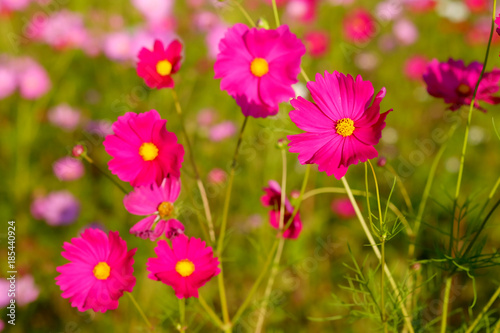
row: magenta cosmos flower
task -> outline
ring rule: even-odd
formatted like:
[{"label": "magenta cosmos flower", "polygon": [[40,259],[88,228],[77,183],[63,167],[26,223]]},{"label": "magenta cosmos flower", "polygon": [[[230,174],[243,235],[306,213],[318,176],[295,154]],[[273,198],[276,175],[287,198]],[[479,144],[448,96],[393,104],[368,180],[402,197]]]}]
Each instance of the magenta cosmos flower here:
[{"label": "magenta cosmos flower", "polygon": [[[454,60],[450,58],[447,62],[440,62],[434,59],[430,62],[423,77],[426,84],[428,93],[434,97],[443,98],[445,103],[451,103],[449,109],[455,111],[463,105],[470,105],[476,85],[483,67],[482,63],[474,62],[465,67],[463,60]],[[485,72],[478,88],[474,107],[480,110],[485,111],[476,101],[483,101],[490,104],[496,104],[500,103],[500,98],[491,95],[499,90],[498,84],[500,80],[500,70],[495,69],[490,72]]]},{"label": "magenta cosmos flower", "polygon": [[374,93],[374,89],[370,81],[363,81],[362,77],[358,75],[355,80],[351,75],[345,75],[336,71],[332,74],[325,72],[324,77],[319,74],[316,75],[316,81],[308,82],[307,86],[315,102],[314,104],[300,97],[290,102],[295,109],[290,112],[291,120],[306,133],[288,136],[290,152],[299,153],[298,158],[301,164],[318,164],[318,171],[325,171],[328,176],[333,175],[338,179],[342,178],[345,174],[349,165],[356,164],[378,156],[378,152],[373,146],[379,142],[382,130],[385,126],[385,119],[389,111],[380,115],[380,104],[386,92],[385,88],[381,89],[370,106]]},{"label": "magenta cosmos flower", "polygon": [[133,272],[133,259],[136,249],[128,251],[126,243],[117,232],[109,232],[109,235],[98,229],[87,229],[82,233],[81,237],[73,238],[71,243],[64,242],[62,256],[71,262],[56,268],[60,275],[56,277],[56,284],[60,286],[63,298],[69,298],[72,306],[83,312],[89,309],[96,311],[103,312],[117,308],[119,299],[125,291],[131,292],[136,282]]},{"label": "magenta cosmos flower", "polygon": [[82,177],[84,173],[84,166],[81,160],[75,158],[69,157],[64,157],[57,160],[53,165],[53,171],[55,175],[59,180],[64,181],[71,181],[76,180]]},{"label": "magenta cosmos flower", "polygon": [[343,27],[344,35],[346,39],[352,42],[357,42],[362,43],[367,42],[372,39],[376,32],[375,20],[374,19],[369,12],[364,9],[358,9],[353,11],[346,16],[343,21]]},{"label": "magenta cosmos flower", "polygon": [[155,181],[159,186],[168,175],[179,177],[184,154],[184,149],[182,145],[177,143],[177,138],[175,134],[166,130],[166,120],[162,120],[156,109],[140,114],[129,112],[122,116],[112,125],[113,135],[108,135],[103,143],[107,153],[114,158],[108,162],[109,170],[123,181],[128,182],[133,186],[149,185]]},{"label": "magenta cosmos flower", "polygon": [[206,247],[205,242],[195,238],[189,238],[184,235],[180,235],[172,240],[172,249],[165,240],[160,240],[155,250],[158,258],[149,258],[147,264],[147,270],[151,273],[147,276],[153,280],[160,281],[170,286],[174,289],[176,295],[179,299],[193,297],[198,297],[198,289],[204,285],[213,277],[220,273],[219,263],[218,259],[214,257],[212,247]]},{"label": "magenta cosmos flower", "polygon": [[172,41],[165,49],[161,40],[156,40],[154,44],[153,51],[143,47],[138,54],[139,61],[137,65],[137,74],[144,79],[147,85],[151,88],[155,88],[159,89],[164,88],[174,88],[174,82],[170,75],[175,73],[180,69],[182,56],[181,57],[182,45],[178,40]]},{"label": "magenta cosmos flower", "polygon": [[167,238],[175,237],[184,232],[184,225],[175,219],[174,202],[178,198],[180,191],[180,179],[173,177],[169,177],[164,179],[160,186],[155,183],[148,185],[137,187],[132,192],[125,196],[123,201],[126,209],[129,213],[142,216],[147,215],[149,216],[140,221],[130,229],[131,233],[144,239],[149,239],[153,241],[165,233]]},{"label": "magenta cosmos flower", "polygon": [[[270,206],[272,209],[269,214],[270,222],[271,226],[276,229],[279,229],[281,198],[281,187],[276,181],[272,180],[268,182],[269,187],[263,188],[265,194],[261,198],[262,205],[266,207]],[[297,239],[302,229],[302,222],[299,213],[298,211],[288,229],[283,234],[283,238]],[[285,208],[284,225],[286,226],[293,214],[294,209],[287,197],[285,199]]]},{"label": "magenta cosmos flower", "polygon": [[291,86],[298,81],[297,77],[300,71],[300,61],[305,52],[305,48],[301,41],[292,33],[286,25],[282,26],[275,30],[249,28],[243,24],[236,24],[226,32],[225,37],[220,41],[219,48],[220,52],[214,65],[215,77],[222,79],[220,85],[221,90],[226,90],[236,101],[245,116],[265,117],[277,114],[279,109],[279,103],[294,97],[294,92]]}]

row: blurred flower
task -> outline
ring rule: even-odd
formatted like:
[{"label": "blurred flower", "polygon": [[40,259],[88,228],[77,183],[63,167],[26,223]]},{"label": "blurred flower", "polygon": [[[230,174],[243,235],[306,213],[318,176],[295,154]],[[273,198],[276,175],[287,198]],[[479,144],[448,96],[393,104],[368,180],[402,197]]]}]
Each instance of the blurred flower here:
[{"label": "blurred flower", "polygon": [[182,45],[177,39],[172,42],[165,49],[162,42],[158,40],[156,40],[152,51],[146,48],[142,48],[138,55],[139,61],[137,65],[137,74],[144,79],[147,85],[151,88],[155,88],[159,89],[164,88],[174,88],[174,82],[170,75],[177,73],[176,72],[180,69],[182,56],[181,57]]},{"label": "blurred flower", "polygon": [[384,167],[387,163],[387,158],[383,156],[382,156],[378,158],[377,162],[377,166],[380,167]]},{"label": "blurred flower", "polygon": [[396,42],[395,37],[390,34],[383,34],[378,40],[378,45],[381,51],[386,52],[386,53],[394,50],[396,46]]},{"label": "blurred flower", "polygon": [[370,71],[374,70],[377,66],[379,62],[379,60],[376,54],[372,52],[361,52],[355,56],[354,61],[355,65],[359,68],[366,71]]},{"label": "blurred flower", "polygon": [[193,237],[189,238],[184,235],[180,235],[172,240],[172,247],[170,247],[166,241],[160,240],[155,250],[157,258],[149,258],[147,262],[147,270],[151,273],[147,276],[153,280],[159,281],[173,288],[176,296],[180,299],[192,297],[198,297],[198,290],[214,277],[220,273],[219,262],[218,258],[214,257],[212,248],[206,246],[205,242]]},{"label": "blurred flower", "polygon": [[112,123],[106,120],[96,120],[92,121],[89,121],[87,124],[86,129],[89,133],[98,135],[99,136],[104,138],[108,135],[112,135],[113,133],[112,127]]},{"label": "blurred flower", "polygon": [[358,42],[361,43],[367,42],[373,38],[375,34],[376,30],[375,21],[371,15],[367,10],[363,9],[357,9],[347,14],[343,20],[343,30],[344,36],[348,41],[356,43]]},{"label": "blurred flower", "polygon": [[218,142],[223,140],[229,138],[235,134],[237,130],[236,125],[231,121],[229,120],[215,125],[210,128],[210,131],[209,136],[210,140],[214,142]]},{"label": "blurred flower", "polygon": [[55,191],[48,194],[47,196],[35,198],[31,206],[31,212],[34,218],[44,220],[50,225],[53,226],[67,225],[76,221],[80,212],[80,204],[78,201],[70,192],[64,190],[62,191]]},{"label": "blurred flower", "polygon": [[66,10],[62,10],[47,17],[42,23],[33,25],[32,28],[39,30],[35,34],[37,38],[57,49],[74,48],[82,48],[86,43],[89,36],[83,22],[83,18],[80,14]]},{"label": "blurred flower", "polygon": [[404,0],[404,2],[407,7],[410,11],[417,12],[427,12],[432,10],[435,8],[437,1],[435,0]]},{"label": "blurred flower", "polygon": [[[488,44],[491,27],[491,18],[487,17],[481,17],[473,23],[472,27],[468,27],[466,34],[466,41],[468,45],[476,46],[480,45],[484,45]],[[497,26],[497,34],[492,34],[492,44],[497,44],[500,40],[498,33],[500,30]],[[498,17],[495,21],[496,22],[498,21]]]},{"label": "blurred flower", "polygon": [[216,117],[216,113],[213,109],[207,108],[208,109],[204,109],[200,110],[197,116],[197,122],[199,126],[206,127],[210,126],[214,122]]},{"label": "blurred flower", "polygon": [[80,144],[76,144],[72,149],[72,156],[75,157],[79,157],[84,153],[86,152],[86,147]]},{"label": "blurred flower", "polygon": [[265,117],[277,114],[279,109],[279,103],[286,101],[295,95],[291,85],[297,82],[297,77],[300,71],[300,59],[305,53],[305,47],[297,37],[289,31],[288,26],[284,25],[275,30],[249,28],[242,24],[236,24],[227,31],[219,46],[220,52],[214,65],[215,77],[221,79],[220,90],[226,90],[236,101],[245,116],[260,117]]},{"label": "blurred flower", "polygon": [[159,186],[167,176],[179,177],[184,154],[184,147],[178,143],[176,135],[166,129],[166,120],[162,120],[156,109],[140,114],[129,112],[119,117],[112,127],[114,134],[106,137],[103,143],[107,153],[113,157],[108,163],[110,171],[123,181],[128,182],[133,186],[149,185],[155,181]]},{"label": "blurred flower", "polygon": [[212,184],[220,184],[226,181],[227,175],[227,173],[223,170],[219,168],[213,168],[208,174],[208,182]]},{"label": "blurred flower", "polygon": [[118,305],[118,301],[125,291],[131,292],[137,281],[133,275],[133,268],[135,249],[128,251],[126,242],[120,237],[117,231],[106,233],[98,229],[88,229],[79,237],[73,238],[71,243],[65,242],[63,246],[64,251],[60,254],[70,262],[56,268],[60,274],[55,279],[62,292],[62,298],[69,298],[72,307],[76,307],[82,312],[91,309],[97,312],[103,312],[116,309]]},{"label": "blurred flower", "polygon": [[487,0],[465,0],[465,4],[471,12],[476,13],[483,12],[487,10],[489,5],[489,1]]},{"label": "blurred flower", "polygon": [[174,0],[132,0],[132,5],[149,21],[154,24],[161,22],[171,15],[173,10]]},{"label": "blurred flower", "polygon": [[[282,194],[280,185],[275,180],[270,180],[268,183],[268,187],[263,188],[265,194],[261,198],[261,202],[264,207],[272,207],[272,209],[269,213],[270,223],[273,228],[279,229],[281,202],[281,196]],[[302,229],[302,222],[298,211],[293,220],[293,221],[283,234],[284,238],[294,239],[298,238]],[[287,197],[285,200],[285,207],[284,223],[283,227],[288,224],[294,212],[294,208],[291,204]]]},{"label": "blurred flower", "polygon": [[207,46],[208,52],[208,56],[212,59],[216,59],[219,52],[219,44],[228,29],[227,24],[219,23],[209,29],[208,33],[207,33],[205,41]]},{"label": "blurred flower", "polygon": [[291,119],[298,127],[307,132],[288,136],[290,152],[299,153],[298,158],[301,164],[318,164],[318,171],[325,171],[328,176],[334,175],[338,179],[342,178],[347,171],[349,165],[356,164],[378,156],[378,152],[373,146],[379,142],[382,130],[385,126],[385,118],[392,109],[380,115],[380,104],[386,92],[385,87],[376,95],[372,105],[368,106],[373,98],[374,89],[370,81],[363,81],[359,74],[355,80],[351,75],[345,75],[336,71],[332,74],[325,72],[324,77],[319,74],[316,75],[316,81],[311,81],[307,84],[316,105],[300,97],[291,101],[292,106],[296,109],[289,113]]},{"label": "blurred flower", "polygon": [[67,131],[71,131],[75,129],[78,125],[81,118],[81,114],[79,110],[73,108],[66,104],[61,104],[53,108],[48,111],[48,119],[52,124],[61,128]]},{"label": "blurred flower", "polygon": [[402,12],[402,8],[401,1],[387,0],[380,2],[377,5],[375,10],[376,14],[375,14],[377,18],[383,21],[391,21],[398,18]]},{"label": "blurred flower", "polygon": [[82,162],[78,159],[70,157],[64,157],[57,160],[53,165],[53,171],[55,175],[59,180],[64,181],[69,181],[76,180],[82,177],[85,170]]},{"label": "blurred flower", "polygon": [[339,199],[334,199],[331,204],[331,208],[332,212],[336,213],[339,217],[344,218],[350,218],[356,216],[356,213],[352,204],[348,198],[341,198]]},{"label": "blurred flower", "polygon": [[0,64],[0,99],[3,99],[13,94],[17,87],[17,76],[15,70],[10,67],[8,62],[4,63],[2,58],[2,64]]},{"label": "blurred flower", "polygon": [[396,37],[401,44],[406,45],[410,45],[415,43],[418,38],[419,34],[417,29],[413,22],[407,19],[403,18],[395,22],[393,26],[393,32]]},{"label": "blurred flower", "polygon": [[[38,298],[39,294],[39,289],[35,284],[33,276],[28,274],[16,279],[15,283],[16,285],[14,298],[17,306],[24,306],[34,301]],[[5,308],[10,302],[11,297],[8,296],[11,282],[6,279],[0,279],[0,307]]]},{"label": "blurred flower", "polygon": [[439,1],[437,6],[436,11],[440,16],[445,18],[453,22],[462,22],[466,20],[470,13],[467,7],[463,2],[455,1]]},{"label": "blurred flower", "polygon": [[406,77],[411,80],[423,80],[423,74],[426,72],[429,61],[427,58],[421,55],[413,55],[405,61],[404,67],[403,71]]},{"label": "blurred flower", "polygon": [[131,48],[132,40],[132,36],[128,32],[124,31],[119,31],[108,34],[104,37],[103,46],[103,51],[106,56],[111,60],[118,61],[125,61],[133,59],[134,55],[131,57],[132,52]]},{"label": "blurred flower", "polygon": [[201,11],[203,12],[196,13],[193,18],[193,23],[195,28],[200,31],[208,31],[216,25],[220,23],[220,21],[218,17],[215,13],[208,11]]},{"label": "blurred flower", "polygon": [[51,87],[51,83],[48,74],[45,69],[33,60],[29,58],[22,58],[17,61],[16,65],[19,69],[18,76],[20,92],[21,96],[26,99],[31,100],[36,99],[42,96],[48,92]]},{"label": "blurred flower", "polygon": [[177,199],[180,192],[180,179],[173,177],[168,177],[163,180],[160,186],[155,183],[148,185],[137,187],[131,192],[124,197],[123,203],[127,211],[132,214],[142,216],[149,215],[137,223],[130,229],[130,233],[143,239],[149,239],[153,242],[164,234],[169,239],[176,237],[184,232],[184,226],[175,217],[174,203]]},{"label": "blurred flower", "polygon": [[317,31],[312,31],[305,34],[304,37],[305,44],[308,52],[312,57],[321,57],[325,55],[328,49],[329,45],[329,33],[325,31]]},{"label": "blurred flower", "polygon": [[327,0],[333,5],[338,5],[347,6],[351,5],[354,1],[355,0]]},{"label": "blurred flower", "polygon": [[315,19],[316,15],[316,9],[318,0],[288,0],[286,8],[286,15],[292,20],[298,20],[305,23],[310,22]]},{"label": "blurred flower", "polygon": [[0,12],[7,12],[7,13],[11,11],[21,11],[26,9],[30,4],[32,0],[0,0]]},{"label": "blurred flower", "polygon": [[[481,63],[477,62],[473,62],[466,66],[462,60],[454,60],[450,58],[447,62],[440,62],[434,59],[430,62],[423,77],[427,85],[427,90],[430,95],[439,98],[443,98],[445,103],[451,103],[449,109],[453,111],[457,110],[463,105],[470,105],[476,85],[483,67]],[[500,98],[492,95],[499,90],[498,84],[500,80],[500,70],[494,69],[490,72],[485,72],[478,89],[476,97],[475,107],[480,110],[485,111],[478,103],[480,100],[490,104],[496,104],[500,103]]]}]

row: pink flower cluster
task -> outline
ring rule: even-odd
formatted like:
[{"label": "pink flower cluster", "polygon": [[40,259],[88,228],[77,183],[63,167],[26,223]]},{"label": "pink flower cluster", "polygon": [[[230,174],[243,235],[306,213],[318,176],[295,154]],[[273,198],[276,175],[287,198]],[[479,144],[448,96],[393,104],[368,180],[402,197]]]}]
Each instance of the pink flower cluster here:
[{"label": "pink flower cluster", "polygon": [[12,58],[5,55],[0,55],[0,99],[6,98],[13,94],[18,88],[20,94],[24,99],[31,100],[37,99],[46,94],[51,88],[51,83],[50,78],[46,70],[38,63],[34,60],[28,57],[16,58]]}]

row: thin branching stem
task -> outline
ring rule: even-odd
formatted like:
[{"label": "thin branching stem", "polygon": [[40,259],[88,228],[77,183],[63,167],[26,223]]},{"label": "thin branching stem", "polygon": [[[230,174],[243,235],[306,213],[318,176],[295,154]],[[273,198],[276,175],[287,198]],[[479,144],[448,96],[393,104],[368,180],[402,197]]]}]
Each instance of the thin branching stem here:
[{"label": "thin branching stem", "polygon": [[472,333],[477,325],[481,320],[486,313],[493,304],[500,294],[500,285],[496,290],[495,292],[488,302],[484,307],[480,313],[469,328],[467,329],[466,333]]},{"label": "thin branching stem", "polygon": [[205,300],[202,296],[200,293],[198,299],[200,304],[209,316],[219,327],[220,328],[224,330],[225,325],[224,324],[221,320],[215,313],[211,307],[207,304]]},{"label": "thin branching stem", "polygon": [[128,194],[128,191],[122,186],[111,176],[106,172],[103,170],[96,164],[95,163],[92,158],[91,158],[85,153],[84,153],[80,156],[84,159],[89,163],[97,170],[109,180],[118,188],[125,194]]},{"label": "thin branching stem", "polygon": [[451,275],[446,278],[445,287],[444,297],[443,301],[443,305],[441,321],[441,327],[440,331],[441,333],[445,333],[446,331],[448,316],[449,303],[449,299],[452,281],[452,277]]},{"label": "thin branching stem", "polygon": [[144,312],[132,294],[128,292],[126,292],[126,293],[129,297],[142,318],[145,322],[147,326],[150,331],[153,331],[154,329],[152,325],[146,316]]}]

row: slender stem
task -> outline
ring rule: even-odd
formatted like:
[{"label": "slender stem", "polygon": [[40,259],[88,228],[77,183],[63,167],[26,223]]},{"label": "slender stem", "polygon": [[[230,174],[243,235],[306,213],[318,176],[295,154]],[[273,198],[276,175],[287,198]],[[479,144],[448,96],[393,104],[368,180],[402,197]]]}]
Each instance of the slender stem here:
[{"label": "slender stem", "polygon": [[[237,158],[239,150],[242,140],[244,130],[248,121],[248,117],[245,117],[244,121],[240,130],[238,140],[233,157],[227,186],[225,199],[223,209],[221,228],[218,240],[217,249],[218,256],[221,257],[224,244],[224,240],[226,231],[230,201],[235,172]],[[230,321],[226,298],[222,264],[221,262],[220,268],[221,272],[218,276],[218,283],[222,309],[223,317],[225,324],[230,326]]]},{"label": "slender stem", "polygon": [[235,325],[250,303],[252,299],[264,277],[270,265],[277,247],[279,242],[276,238],[272,246],[265,263],[260,274],[257,279],[254,283],[251,289],[246,298],[240,307],[237,311],[232,320],[233,325],[234,323]]},{"label": "slender stem", "polygon": [[281,200],[280,212],[278,237],[280,237],[278,247],[269,279],[266,288],[264,295],[264,299],[259,315],[256,328],[256,333],[260,333],[262,330],[267,310],[268,300],[272,291],[274,281],[278,272],[279,265],[284,246],[285,238],[283,234],[284,219],[285,213],[286,187],[287,171],[287,167],[286,150],[282,148],[282,167]]},{"label": "slender stem", "polygon": [[378,208],[379,212],[380,232],[384,231],[383,230],[383,217],[382,213],[380,197],[378,183],[377,179],[373,166],[370,161],[371,160],[368,160],[368,164],[370,165],[374,179],[375,183],[376,193]]},{"label": "slender stem", "polygon": [[414,211],[412,203],[407,190],[403,182],[398,174],[393,167],[389,164],[387,164],[387,168],[390,172],[396,179],[402,195],[404,199],[410,214],[411,215],[413,215],[413,211]]},{"label": "slender stem", "polygon": [[117,182],[116,180],[94,163],[94,161],[85,153],[84,153],[80,156],[84,159],[100,172],[103,175],[107,178],[125,194],[128,194],[128,191]]},{"label": "slender stem", "polygon": [[213,244],[216,241],[215,236],[214,226],[211,212],[205,188],[202,181],[195,161],[194,154],[190,140],[184,123],[184,119],[178,96],[175,90],[171,89],[172,96],[174,101],[175,108],[180,120],[181,129],[183,133],[189,156],[190,161],[193,169],[205,212],[205,214],[209,228],[210,239]]},{"label": "slender stem", "polygon": [[185,298],[181,299],[179,299],[179,310],[180,316],[179,331],[181,332],[185,332],[187,328],[185,324]]},{"label": "slender stem", "polygon": [[300,68],[301,72],[301,73],[306,82],[306,83],[310,81],[309,77],[308,76],[302,67]]},{"label": "slender stem", "polygon": [[222,329],[224,329],[224,324],[215,313],[212,309],[206,302],[200,293],[198,299],[200,303],[200,304],[204,309],[211,319]]},{"label": "slender stem", "polygon": [[254,21],[252,19],[248,13],[240,3],[236,0],[232,0],[232,1],[240,11],[247,20],[252,27],[256,27],[256,25]]},{"label": "slender stem", "polygon": [[276,25],[277,29],[280,25],[280,22],[279,15],[277,7],[276,0],[272,0],[272,3],[273,11]]},{"label": "slender stem", "polygon": [[498,287],[493,295],[488,302],[484,307],[481,312],[478,316],[474,321],[472,325],[467,329],[466,333],[472,333],[474,329],[480,321],[482,318],[493,304],[500,294],[500,287]]},{"label": "slender stem", "polygon": [[142,309],[137,302],[132,294],[133,293],[126,292],[126,293],[129,297],[136,308],[147,325],[147,326],[150,331],[153,331],[153,327],[148,319]]},{"label": "slender stem", "polygon": [[[311,166],[309,163],[306,168],[306,169],[300,192],[299,196],[297,200],[296,205],[292,214],[290,218],[283,229],[283,231],[286,231],[289,227],[293,221],[295,217],[298,212],[302,202],[304,199],[304,195],[310,173]],[[278,235],[279,238],[282,235]]]},{"label": "slender stem", "polygon": [[[373,250],[378,259],[381,260],[381,254],[373,238],[361,212],[354,198],[353,194],[347,181],[345,177],[342,177],[342,181],[345,188],[348,196],[359,220]],[[397,285],[390,271],[385,265],[384,270],[398,301],[405,323],[410,333],[414,333],[413,327],[409,318],[408,312],[404,304],[401,294]]]},{"label": "slender stem", "polygon": [[441,328],[440,333],[445,333],[446,332],[449,303],[449,297],[451,288],[452,280],[452,276],[448,276],[446,280],[445,291],[443,303],[442,318],[441,324]]}]

